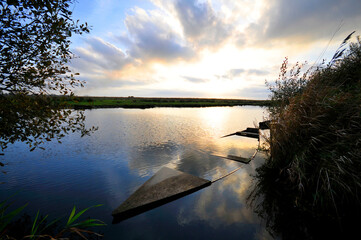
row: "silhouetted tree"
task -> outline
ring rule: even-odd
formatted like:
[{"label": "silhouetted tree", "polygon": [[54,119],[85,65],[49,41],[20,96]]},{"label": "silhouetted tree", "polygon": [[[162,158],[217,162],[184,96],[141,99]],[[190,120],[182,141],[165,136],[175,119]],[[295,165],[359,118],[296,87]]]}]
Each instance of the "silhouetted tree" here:
[{"label": "silhouetted tree", "polygon": [[75,87],[83,86],[83,82],[76,79],[77,73],[72,73],[67,65],[73,57],[70,47],[70,37],[74,34],[88,33],[89,29],[86,23],[82,24],[72,19],[72,13],[69,8],[73,1],[69,0],[1,0],[0,5],[0,148],[3,152],[8,144],[19,140],[27,143],[32,150],[43,142],[61,138],[69,131],[81,131],[83,135],[88,132],[84,125],[84,116],[82,112],[74,112],[68,109],[64,109],[50,94],[72,95]]}]

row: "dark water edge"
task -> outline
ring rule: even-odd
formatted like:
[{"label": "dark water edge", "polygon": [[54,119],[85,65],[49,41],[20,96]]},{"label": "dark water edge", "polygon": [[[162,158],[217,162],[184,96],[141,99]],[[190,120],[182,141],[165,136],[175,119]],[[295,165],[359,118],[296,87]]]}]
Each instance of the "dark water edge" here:
[{"label": "dark water edge", "polygon": [[[270,161],[257,168],[256,180],[257,184],[253,187],[254,191],[249,198],[254,201],[251,205],[257,214],[265,220],[268,231],[274,236],[278,236],[282,239],[291,239],[295,240],[308,239],[352,239],[358,235],[360,221],[358,220],[361,213],[361,206],[359,200],[350,201],[342,196],[338,195],[334,195],[335,203],[341,199],[341,204],[335,204],[331,206],[324,204],[315,205],[315,198],[308,199],[308,201],[301,201],[297,199],[298,193],[296,188],[292,188],[288,179],[280,177],[280,169],[271,167]],[[310,189],[306,188],[303,192],[305,196],[310,195]]]}]

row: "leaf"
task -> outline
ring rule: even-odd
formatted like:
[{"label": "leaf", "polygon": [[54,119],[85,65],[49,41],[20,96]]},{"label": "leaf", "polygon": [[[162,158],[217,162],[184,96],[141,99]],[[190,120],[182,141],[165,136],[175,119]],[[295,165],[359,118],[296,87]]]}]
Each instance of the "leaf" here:
[{"label": "leaf", "polygon": [[344,40],[342,43],[343,44],[345,44],[351,37],[355,32],[354,30],[353,32],[348,35]]},{"label": "leaf", "polygon": [[97,219],[87,219],[89,220],[85,220],[76,224],[73,224],[72,227],[82,227],[84,228],[89,227],[99,226],[103,226],[107,225],[103,222]]},{"label": "leaf", "polygon": [[68,221],[66,225],[68,225],[72,223],[73,222],[72,219],[75,213],[76,209],[76,207],[74,206],[70,215]]},{"label": "leaf", "polygon": [[67,223],[67,226],[73,226],[75,225],[71,225],[74,221],[78,219],[81,215],[91,208],[96,207],[102,206],[102,204],[98,204],[100,205],[95,205],[82,210],[83,211],[81,211],[74,216],[75,212],[75,205],[72,212]]},{"label": "leaf", "polygon": [[2,232],[5,228],[15,216],[23,210],[28,204],[26,204],[12,211],[4,216],[1,216],[0,219],[0,232]]},{"label": "leaf", "polygon": [[54,224],[61,219],[58,219],[60,218],[56,219],[51,222],[45,226],[42,230],[42,231],[46,229],[50,226]]},{"label": "leaf", "polygon": [[31,231],[31,232],[33,236],[36,231],[33,231],[38,228],[34,226],[36,226],[37,219],[39,215],[39,211],[37,211],[37,213],[33,223]]}]

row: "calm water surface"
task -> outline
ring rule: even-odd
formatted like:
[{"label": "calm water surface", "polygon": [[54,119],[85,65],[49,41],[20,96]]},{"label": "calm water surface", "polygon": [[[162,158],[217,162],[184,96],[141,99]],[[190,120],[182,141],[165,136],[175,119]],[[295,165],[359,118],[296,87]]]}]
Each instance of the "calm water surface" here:
[{"label": "calm water surface", "polygon": [[9,147],[2,159],[9,164],[5,168],[8,174],[1,174],[0,197],[3,199],[13,193],[19,192],[15,198],[18,205],[29,202],[26,212],[31,215],[38,210],[53,217],[68,216],[74,204],[80,209],[100,203],[104,206],[90,210],[88,215],[106,222],[108,226],[98,228],[98,232],[105,234],[105,239],[271,239],[260,219],[246,204],[246,200],[254,171],[263,161],[263,155],[259,154],[249,165],[245,165],[240,171],[197,192],[117,224],[112,224],[111,212],[156,172],[164,166],[192,174],[210,180],[215,179],[243,164],[227,160],[215,156],[238,155],[248,157],[252,155],[258,145],[258,140],[239,137],[219,138],[221,136],[251,127],[256,123],[263,120],[264,109],[259,107],[214,107],[212,108],[156,108],[143,110],[139,109],[108,109],[86,110],[86,124],[98,126],[99,130],[90,136],[81,138],[77,133],[66,136],[60,144],[51,141],[45,145],[46,150],[38,149],[30,153],[28,147],[21,143],[17,143]]}]

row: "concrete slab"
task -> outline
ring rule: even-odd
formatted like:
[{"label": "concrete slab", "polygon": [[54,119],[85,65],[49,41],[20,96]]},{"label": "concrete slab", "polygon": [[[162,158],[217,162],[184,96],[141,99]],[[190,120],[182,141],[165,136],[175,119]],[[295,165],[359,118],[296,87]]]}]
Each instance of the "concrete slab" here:
[{"label": "concrete slab", "polygon": [[128,218],[149,210],[169,202],[189,194],[210,185],[211,181],[194,176],[183,172],[165,167],[163,167],[151,178],[146,182],[127,199],[117,208],[112,213],[114,218],[112,223],[116,223]]}]

